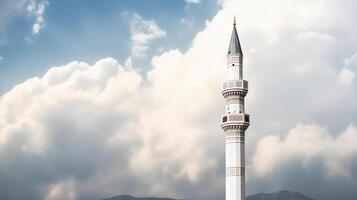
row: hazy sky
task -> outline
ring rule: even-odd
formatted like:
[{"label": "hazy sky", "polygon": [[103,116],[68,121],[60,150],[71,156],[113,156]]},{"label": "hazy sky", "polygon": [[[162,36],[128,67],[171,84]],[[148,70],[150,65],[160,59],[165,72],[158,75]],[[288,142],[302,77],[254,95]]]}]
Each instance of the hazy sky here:
[{"label": "hazy sky", "polygon": [[196,0],[130,1],[118,0],[86,1],[0,0],[0,199],[97,199],[123,194],[142,196],[167,196],[180,198],[216,200],[224,198],[224,136],[219,123],[220,117],[224,112],[224,100],[220,93],[221,85],[225,77],[225,57],[232,28],[232,19],[235,14],[238,20],[238,30],[244,54],[244,76],[249,82],[250,89],[246,99],[246,110],[251,116],[251,126],[246,132],[247,166],[247,194],[285,189],[301,192],[319,200],[355,200],[357,193],[357,83],[356,79],[357,65],[357,3],[352,0]]}]

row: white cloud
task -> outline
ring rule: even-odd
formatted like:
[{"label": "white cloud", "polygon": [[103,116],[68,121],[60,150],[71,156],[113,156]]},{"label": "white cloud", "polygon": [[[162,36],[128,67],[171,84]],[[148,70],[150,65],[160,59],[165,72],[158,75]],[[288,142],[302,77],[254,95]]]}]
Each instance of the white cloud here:
[{"label": "white cloud", "polygon": [[[45,21],[44,16],[46,8],[50,3],[46,0],[4,0],[0,2],[0,33],[5,32],[7,28],[16,18],[25,14],[29,15],[34,22],[33,22],[31,30],[31,36],[25,37],[25,40],[31,43],[35,42],[34,41],[34,36],[38,35],[45,26]],[[6,43],[7,38],[0,38],[0,46],[2,43]]]},{"label": "white cloud", "polygon": [[50,189],[50,190],[44,199],[45,200],[57,200],[61,199],[72,200],[78,199],[76,198],[75,187],[75,182],[72,180],[68,180],[66,181],[62,181],[51,186]]},{"label": "white cloud", "polygon": [[353,79],[354,81],[355,76],[355,72],[349,69],[345,68],[343,68],[339,74],[338,77],[340,83],[343,84],[348,84],[352,83]]},{"label": "white cloud", "polygon": [[267,136],[261,139],[258,144],[252,160],[253,160],[252,164],[255,173],[259,176],[263,176],[275,172],[275,173],[291,163],[300,162],[306,167],[321,159],[330,176],[350,176],[351,171],[350,167],[352,160],[357,154],[357,146],[354,144],[357,139],[357,129],[355,126],[351,125],[338,135],[334,137],[324,129],[315,125],[305,125],[299,124],[288,133],[284,138],[274,135]]},{"label": "white cloud", "polygon": [[29,0],[26,7],[28,14],[35,17],[35,21],[32,27],[32,34],[33,36],[39,34],[42,28],[43,29],[45,26],[44,15],[46,7],[49,5],[49,2],[45,0],[39,1],[41,2],[37,2],[34,0]]},{"label": "white cloud", "polygon": [[312,31],[308,31],[306,32],[300,32],[296,35],[297,39],[304,40],[308,40],[310,42],[319,42],[319,41],[327,43],[334,42],[335,40],[336,39],[332,36],[326,33],[321,33]]},{"label": "white cloud", "polygon": [[357,53],[354,53],[353,55],[349,57],[344,60],[344,68],[343,66],[338,76],[339,83],[343,85],[349,85],[353,84],[353,80],[355,79],[357,67]]},{"label": "white cloud", "polygon": [[201,0],[184,0],[188,3],[191,4],[197,4],[201,2]]},{"label": "white cloud", "polygon": [[344,62],[347,67],[356,67],[357,65],[357,52],[355,52],[351,57],[347,58],[346,58]]},{"label": "white cloud", "polygon": [[161,29],[157,23],[153,20],[146,20],[136,13],[133,13],[132,15],[125,12],[123,15],[130,18],[129,20],[130,24],[131,36],[131,41],[132,45],[131,50],[132,54],[137,57],[144,57],[151,41],[166,36],[166,31]]},{"label": "white cloud", "polygon": [[[80,190],[88,190],[87,193],[106,195],[117,191],[116,184],[129,184],[125,182],[116,183],[115,181],[128,179],[132,182],[143,185],[137,190],[130,189],[119,191],[123,193],[135,193],[143,195],[184,195],[177,192],[175,188],[176,181],[184,182],[197,188],[201,175],[217,165],[215,159],[206,156],[208,150],[204,145],[203,139],[210,128],[194,123],[211,110],[211,102],[202,102],[199,108],[197,104],[182,108],[186,113],[176,112],[182,102],[187,106],[191,100],[209,92],[208,97],[213,94],[193,76],[185,77],[177,77],[164,69],[167,61],[180,59],[183,55],[177,51],[166,53],[166,58],[153,60],[161,70],[151,73],[148,82],[142,83],[141,75],[134,71],[124,69],[111,58],[100,60],[93,67],[85,63],[73,62],[65,66],[50,69],[42,78],[31,79],[19,85],[0,99],[0,115],[1,145],[2,153],[13,154],[15,150],[10,149],[15,145],[17,151],[27,157],[34,157],[38,156],[43,157],[42,168],[47,169],[50,160],[56,160],[65,155],[65,165],[71,167],[72,163],[76,163],[71,169],[77,165],[84,173],[103,158],[107,156],[111,157],[108,163],[103,163],[101,170],[95,166],[95,171],[90,173],[94,180],[103,179],[104,183],[112,185],[105,190],[101,187],[89,188],[92,180],[81,182],[73,193],[73,188],[58,182],[51,183],[46,194],[49,200],[69,193],[75,197]],[[169,92],[175,88],[170,87],[170,82],[181,82],[181,92],[177,93]],[[62,167],[59,163],[54,175],[59,177],[68,172],[62,171]],[[193,92],[188,90],[193,86],[199,88],[201,92]],[[86,147],[82,150],[76,148],[82,144]],[[160,180],[160,183],[152,184],[152,180]],[[214,138],[222,136],[219,134],[213,134]],[[93,157],[87,155],[90,151]],[[165,81],[162,85],[157,82]],[[168,96],[163,93],[172,93]],[[142,175],[148,178],[141,179]],[[191,117],[185,115],[190,113]]]}]

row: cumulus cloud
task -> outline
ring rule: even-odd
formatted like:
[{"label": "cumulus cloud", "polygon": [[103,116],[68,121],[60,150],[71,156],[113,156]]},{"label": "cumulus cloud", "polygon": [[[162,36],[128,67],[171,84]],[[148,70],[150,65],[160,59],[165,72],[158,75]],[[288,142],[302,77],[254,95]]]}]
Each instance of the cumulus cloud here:
[{"label": "cumulus cloud", "polygon": [[286,165],[297,160],[302,163],[305,167],[321,159],[329,175],[334,176],[351,176],[350,171],[351,173],[350,165],[353,158],[357,156],[357,147],[355,143],[357,139],[357,128],[352,125],[348,126],[344,131],[335,137],[334,137],[324,129],[315,125],[304,125],[300,124],[290,130],[284,138],[274,135],[267,136],[261,139],[257,145],[255,154],[252,159],[252,164],[257,175],[263,176],[274,171],[278,171]]},{"label": "cumulus cloud", "polygon": [[129,18],[130,27],[131,35],[131,39],[130,39],[132,44],[131,51],[133,55],[133,56],[140,57],[144,57],[146,54],[147,49],[148,51],[149,44],[152,40],[164,37],[167,35],[166,31],[161,29],[157,23],[153,20],[152,19],[148,20],[143,19],[139,14],[135,13],[129,14],[131,13],[125,12],[122,14],[127,18]]},{"label": "cumulus cloud", "polygon": [[[352,21],[345,21],[342,14],[356,15],[354,10],[339,1],[269,1],[245,1],[227,0],[213,19],[207,23],[205,29],[197,34],[190,49],[185,52],[173,49],[156,56],[151,61],[152,69],[145,75],[138,73],[128,59],[124,67],[112,58],[101,59],[93,65],[75,61],[59,67],[53,67],[43,76],[30,79],[16,86],[0,98],[0,193],[7,199],[44,199],[59,198],[94,199],[126,193],[143,196],[169,196],[190,199],[222,199],[224,194],[224,136],[219,127],[219,117],[224,111],[224,101],[219,92],[225,71],[225,57],[232,26],[232,16],[237,13],[239,34],[245,55],[245,76],[250,82],[250,90],[246,100],[247,112],[251,114],[252,125],[247,132],[248,193],[285,188],[311,194],[318,199],[354,199],[357,182],[355,151],[353,144],[356,133],[355,122],[357,110],[355,102],[357,95],[356,85],[352,82],[348,87],[339,83],[340,66],[356,51],[356,39],[341,34],[356,35]],[[136,36],[139,45],[148,45],[153,31],[149,28],[142,31],[144,36]],[[301,151],[296,145],[300,141],[306,149]],[[139,18],[147,24],[156,24]],[[270,170],[277,165],[280,170]],[[270,161],[265,163],[256,157]],[[319,182],[305,181],[310,178]],[[275,151],[281,158],[275,158]],[[273,148],[271,144],[281,145]],[[335,181],[325,178],[333,177]],[[257,178],[254,173],[261,174]]]},{"label": "cumulus cloud", "polygon": [[[200,110],[196,106],[185,109],[185,113],[192,113],[192,117],[188,118],[176,110],[180,103],[172,100],[178,98],[187,104],[193,98],[198,98],[199,93],[191,93],[187,97],[185,93],[158,96],[157,92],[169,92],[171,87],[159,89],[158,81],[167,80],[165,76],[156,77],[157,73],[152,72],[148,81],[143,88],[141,75],[134,71],[125,69],[110,57],[99,61],[93,66],[80,62],[72,62],[65,66],[50,69],[42,78],[34,78],[16,87],[10,92],[4,95],[0,100],[1,158],[4,162],[1,167],[0,174],[8,167],[19,164],[20,159],[11,160],[8,156],[18,154],[27,160],[28,170],[21,174],[25,178],[31,176],[32,166],[37,159],[42,161],[34,166],[42,172],[40,178],[31,181],[34,188],[43,184],[42,179],[48,179],[50,184],[41,188],[46,199],[55,199],[59,197],[87,199],[90,195],[98,197],[111,194],[115,195],[117,188],[122,188],[122,193],[175,195],[179,196],[176,186],[180,182],[198,187],[202,175],[217,165],[215,159],[205,156],[209,151],[198,138],[203,138],[209,127],[203,128],[199,122],[200,116],[209,111],[210,103],[202,105],[208,110]],[[184,78],[187,83],[182,85],[182,92],[193,85],[201,88],[203,93],[209,91],[199,82],[192,82],[196,77],[173,77],[172,81]],[[177,59],[182,55],[178,51],[173,51],[165,56],[168,60]],[[12,198],[22,198],[17,194],[10,194],[3,191]],[[62,181],[66,177],[70,177],[76,181]],[[96,181],[100,182],[100,187],[92,187]],[[153,180],[160,180],[160,183],[151,184]],[[168,74],[160,69],[160,75]],[[15,181],[15,185],[21,183]]]}]

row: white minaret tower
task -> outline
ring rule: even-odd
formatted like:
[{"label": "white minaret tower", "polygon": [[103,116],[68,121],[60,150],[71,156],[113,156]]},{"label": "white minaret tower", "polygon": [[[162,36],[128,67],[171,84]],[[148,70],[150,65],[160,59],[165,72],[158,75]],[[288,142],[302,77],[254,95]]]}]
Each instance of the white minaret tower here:
[{"label": "white minaret tower", "polygon": [[248,91],[248,81],[243,80],[243,55],[236,27],[236,23],[234,18],[234,25],[227,55],[227,78],[223,85],[222,93],[226,101],[226,114],[222,118],[222,122],[221,126],[224,131],[226,140],[226,195],[226,200],[245,200],[245,148],[244,144],[245,132],[249,125],[249,115],[245,113],[244,106],[244,99]]}]

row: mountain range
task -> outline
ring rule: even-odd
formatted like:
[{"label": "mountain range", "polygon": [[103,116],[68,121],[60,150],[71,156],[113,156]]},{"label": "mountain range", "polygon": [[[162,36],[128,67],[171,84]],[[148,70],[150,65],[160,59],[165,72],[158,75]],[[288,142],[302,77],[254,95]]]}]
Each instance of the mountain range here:
[{"label": "mountain range", "polygon": [[[252,195],[246,197],[246,200],[315,200],[297,192],[287,191],[278,191],[280,192],[272,193],[260,193]],[[120,195],[122,196],[118,196],[104,199],[101,200],[176,200],[178,199],[164,198],[157,198],[151,197],[141,198],[135,197],[128,195]]]}]

